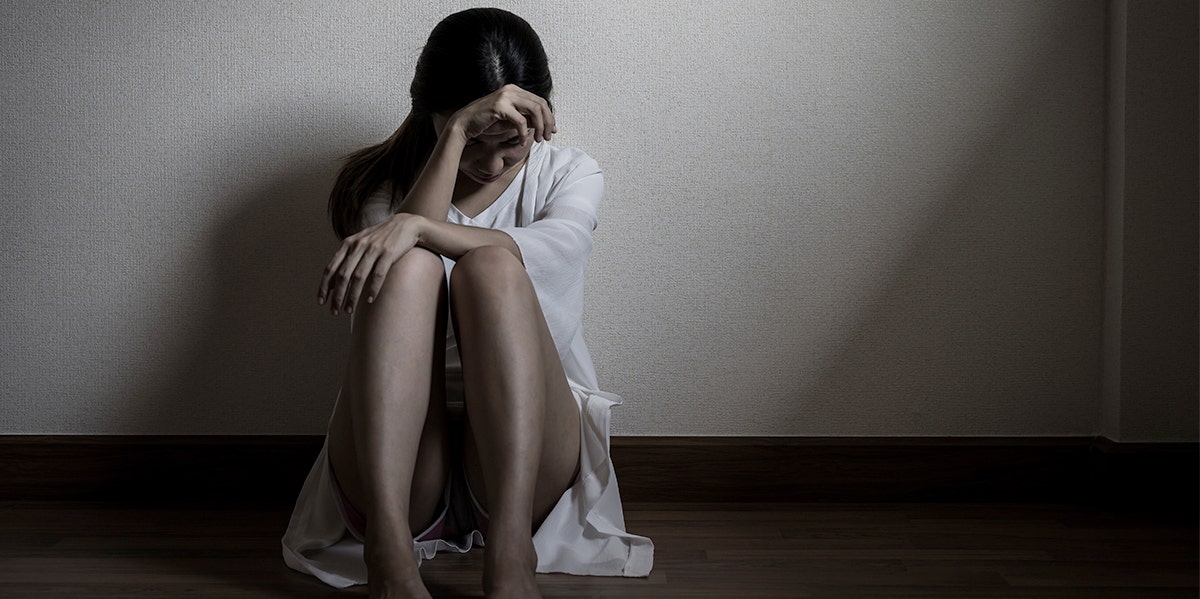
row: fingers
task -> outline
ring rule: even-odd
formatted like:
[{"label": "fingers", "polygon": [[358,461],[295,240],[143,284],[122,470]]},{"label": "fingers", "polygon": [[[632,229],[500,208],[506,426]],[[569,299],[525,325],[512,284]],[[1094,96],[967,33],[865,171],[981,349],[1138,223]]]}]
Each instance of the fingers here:
[{"label": "fingers", "polygon": [[318,300],[321,305],[324,305],[329,296],[330,286],[342,262],[347,255],[349,246],[344,242],[335,254],[328,265],[324,269],[322,278],[318,292]]},{"label": "fingers", "polygon": [[546,131],[544,114],[537,105],[537,103],[533,103],[529,110],[527,119],[529,126],[533,128],[534,141],[544,141]]},{"label": "fingers", "polygon": [[535,141],[548,141],[557,130],[553,113],[545,99],[514,84],[507,84],[491,94],[475,101],[455,113],[464,122],[463,133],[468,141],[492,131],[500,123],[508,123],[516,129],[522,145],[526,145],[531,134]]},{"label": "fingers", "polygon": [[524,115],[514,107],[506,109],[503,113],[503,117],[514,125],[518,132],[521,145],[526,145],[529,135],[528,128],[528,122]]},{"label": "fingers", "polygon": [[385,259],[377,261],[370,277],[370,288],[367,295],[367,302],[372,303],[379,294],[381,290],[386,276],[395,260]]},{"label": "fingers", "polygon": [[358,243],[356,237],[351,237],[346,239],[324,271],[318,298],[321,304],[329,301],[332,314],[337,315],[345,305],[346,294],[350,289],[353,282],[353,275],[357,272],[367,247],[363,244]]},{"label": "fingers", "polygon": [[528,95],[530,115],[530,119],[535,130],[535,141],[546,141],[550,140],[553,133],[557,132],[554,119],[554,115],[545,99],[529,92],[524,92]]},{"label": "fingers", "polygon": [[543,134],[544,140],[548,140],[551,138],[552,134],[557,132],[554,115],[548,103],[543,98],[538,97],[540,107],[543,117],[544,128],[543,129]]},{"label": "fingers", "polygon": [[[376,278],[370,274],[378,264],[382,252],[375,248],[370,248],[363,256],[349,278],[349,283],[345,298],[342,303],[347,313],[352,314],[363,289],[369,278]],[[383,280],[380,279],[380,286]]]},{"label": "fingers", "polygon": [[345,297],[351,283],[351,277],[358,264],[362,256],[361,252],[356,252],[351,255],[350,259],[344,261],[331,282],[334,286],[331,290],[331,306],[332,314],[337,315],[341,310],[345,309]]},{"label": "fingers", "polygon": [[507,93],[513,106],[522,118],[518,120],[510,116],[508,120],[518,127],[523,145],[527,140],[526,128],[532,127],[535,141],[548,141],[553,133],[557,132],[553,113],[550,109],[548,102],[542,97],[525,90],[513,84],[508,84],[501,89]]}]

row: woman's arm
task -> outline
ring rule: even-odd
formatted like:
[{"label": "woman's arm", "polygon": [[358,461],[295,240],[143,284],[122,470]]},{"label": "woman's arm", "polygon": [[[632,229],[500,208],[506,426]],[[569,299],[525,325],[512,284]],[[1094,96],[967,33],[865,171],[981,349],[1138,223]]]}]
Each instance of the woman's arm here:
[{"label": "woman's arm", "polygon": [[450,207],[462,153],[467,139],[462,133],[461,126],[456,123],[448,123],[438,140],[426,164],[418,178],[399,205],[398,212],[415,214],[436,221],[445,221]]},{"label": "woman's arm", "polygon": [[480,98],[455,112],[438,134],[438,141],[419,177],[402,201],[397,215],[346,238],[324,271],[318,292],[318,301],[323,304],[331,298],[331,310],[335,315],[343,307],[350,313],[367,281],[372,281],[367,302],[373,300],[392,264],[418,243],[426,243],[440,253],[456,259],[474,247],[493,245],[505,247],[521,258],[519,247],[509,235],[445,223],[452,199],[463,150],[468,140],[478,136],[498,121],[508,121],[516,127],[523,146],[531,134],[536,141],[547,141],[555,130],[554,119],[545,100],[514,85],[508,84],[488,95]]},{"label": "woman's arm", "polygon": [[[418,245],[455,260],[474,248],[485,246],[499,246],[511,252],[520,260],[522,256],[518,246],[510,235],[498,230],[468,226],[434,220],[417,214],[399,213],[348,238],[325,271],[318,296],[322,305],[332,292],[331,312],[345,309],[349,314],[363,291],[370,304],[379,292],[391,264],[410,249]],[[354,269],[345,268],[350,264],[356,265]]]},{"label": "woman's arm", "polygon": [[526,143],[530,127],[535,141],[548,141],[556,130],[553,114],[544,99],[510,83],[489,94],[474,101],[452,114],[438,135],[438,140],[425,166],[410,190],[400,204],[398,211],[419,215],[435,221],[445,221],[452,199],[463,150],[467,142],[481,134],[498,121],[508,121],[517,129],[522,146]]},{"label": "woman's arm", "polygon": [[464,225],[422,218],[417,223],[418,245],[456,261],[469,251],[482,246],[497,246],[506,249],[521,261],[522,255],[517,245],[510,235],[498,230]]}]

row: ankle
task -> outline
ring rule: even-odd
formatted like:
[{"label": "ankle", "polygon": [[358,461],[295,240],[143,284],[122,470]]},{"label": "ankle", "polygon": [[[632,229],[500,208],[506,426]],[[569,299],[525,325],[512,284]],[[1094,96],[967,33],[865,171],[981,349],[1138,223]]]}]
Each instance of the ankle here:
[{"label": "ankle", "polygon": [[368,532],[364,548],[364,557],[369,567],[373,562],[382,563],[415,562],[415,554],[411,540],[394,537],[374,537]]},{"label": "ankle", "polygon": [[518,568],[533,571],[537,563],[537,554],[531,538],[527,536],[523,538],[517,537],[498,538],[490,537],[485,547],[484,556],[485,564],[500,566],[504,569]]}]

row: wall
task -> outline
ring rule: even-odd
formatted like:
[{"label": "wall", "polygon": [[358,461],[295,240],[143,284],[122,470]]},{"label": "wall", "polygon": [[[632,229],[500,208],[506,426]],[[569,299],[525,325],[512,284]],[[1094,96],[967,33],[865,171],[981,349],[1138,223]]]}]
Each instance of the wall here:
[{"label": "wall", "polygon": [[[562,8],[530,2],[501,2],[534,24],[551,55],[561,143],[582,146],[605,166],[608,190],[589,273],[585,330],[604,387],[626,398],[614,414],[615,435],[1086,435],[1098,433],[1101,405],[1104,256],[1106,17],[1103,3],[1037,0],[1025,2],[588,3]],[[348,322],[326,315],[313,298],[320,270],[336,246],[323,207],[340,155],[389,135],[407,111],[407,86],[422,42],[436,21],[460,6],[434,2],[408,8],[373,2],[260,4],[216,2],[188,5],[130,1],[109,3],[21,2],[0,7],[4,174],[0,316],[0,433],[313,434],[324,432],[345,356]],[[1137,434],[1148,440],[1174,428],[1153,408]]]},{"label": "wall", "polygon": [[1200,411],[1200,354],[1198,350],[1200,287],[1200,227],[1200,168],[1197,76],[1200,15],[1195,1],[1172,0],[1152,2],[1113,2],[1110,11],[1111,67],[1108,183],[1109,243],[1106,324],[1105,431],[1115,440],[1196,441]]}]

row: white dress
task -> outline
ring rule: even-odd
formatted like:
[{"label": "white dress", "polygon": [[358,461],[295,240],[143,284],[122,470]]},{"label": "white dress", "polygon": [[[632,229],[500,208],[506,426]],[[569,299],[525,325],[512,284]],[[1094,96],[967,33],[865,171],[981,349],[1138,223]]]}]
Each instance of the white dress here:
[{"label": "white dress", "polygon": [[[581,151],[536,141],[521,172],[496,201],[473,219],[451,206],[447,220],[454,223],[498,229],[510,235],[519,247],[563,364],[570,387],[581,411],[580,473],[571,488],[567,489],[532,538],[538,557],[536,571],[586,575],[647,577],[653,566],[653,542],[648,538],[627,532],[615,471],[609,455],[610,408],[623,402],[620,396],[599,390],[594,367],[582,335],[583,277],[603,189],[603,178],[598,163]],[[368,582],[361,540],[351,534],[330,474],[327,439],[303,485],[282,542],[285,564],[339,589]],[[465,552],[483,543],[483,535],[476,530],[457,538],[413,542],[418,564],[442,551]],[[381,192],[372,197],[363,208],[363,224],[375,224],[388,216],[387,195]],[[452,330],[447,333],[448,380],[461,368]],[[454,261],[444,258],[448,277]]]}]

